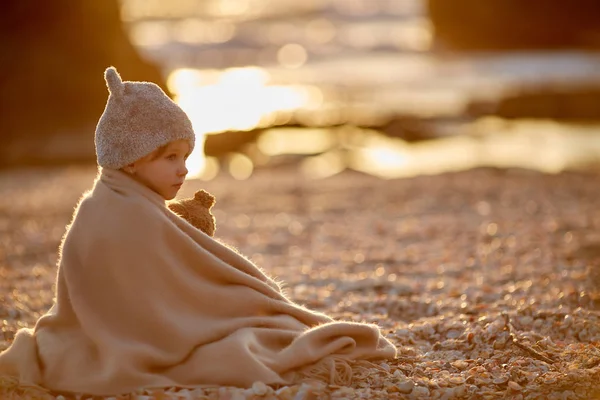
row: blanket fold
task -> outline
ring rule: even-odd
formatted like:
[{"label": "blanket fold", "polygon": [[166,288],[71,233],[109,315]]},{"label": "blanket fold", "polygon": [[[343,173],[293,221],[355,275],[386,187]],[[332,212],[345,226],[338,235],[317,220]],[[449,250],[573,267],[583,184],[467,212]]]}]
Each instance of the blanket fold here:
[{"label": "blanket fold", "polygon": [[16,377],[23,382],[42,386],[55,391],[105,395],[127,393],[145,387],[224,385],[248,387],[257,380],[272,385],[290,385],[299,379],[299,370],[334,360],[370,360],[396,357],[396,350],[375,325],[334,321],[325,314],[309,310],[289,300],[274,281],[250,261],[192,226],[169,210],[160,196],[120,171],[105,169],[100,172],[92,190],[80,201],[61,247],[54,306],[30,329],[20,330],[10,348],[0,354],[0,373]]}]

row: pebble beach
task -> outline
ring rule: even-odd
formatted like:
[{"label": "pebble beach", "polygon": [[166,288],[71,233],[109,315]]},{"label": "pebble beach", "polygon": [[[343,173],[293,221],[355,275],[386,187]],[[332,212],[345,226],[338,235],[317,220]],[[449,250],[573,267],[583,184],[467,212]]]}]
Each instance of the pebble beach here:
[{"label": "pebble beach", "polygon": [[[258,170],[248,179],[240,181],[224,175],[210,181],[188,180],[179,196],[188,198],[200,187],[216,195],[217,238],[235,248],[281,282],[292,300],[340,319],[376,323],[398,347],[398,357],[355,374],[352,385],[342,387],[331,382],[307,382],[291,387],[271,388],[258,381],[250,388],[167,389],[126,394],[111,399],[519,399],[600,399],[600,171],[585,171],[548,174],[522,169],[479,168],[467,171],[398,179],[383,179],[348,170],[325,179],[308,179],[291,167]],[[8,346],[18,328],[32,325],[52,304],[58,246],[80,194],[91,187],[96,171],[91,167],[0,171],[0,351]],[[34,387],[10,398],[68,399]]]}]

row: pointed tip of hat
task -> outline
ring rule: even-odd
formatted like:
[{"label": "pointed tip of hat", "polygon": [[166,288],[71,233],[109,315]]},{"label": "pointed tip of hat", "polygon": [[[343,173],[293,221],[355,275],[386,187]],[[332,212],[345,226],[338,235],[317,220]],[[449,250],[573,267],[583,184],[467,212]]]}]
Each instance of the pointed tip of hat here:
[{"label": "pointed tip of hat", "polygon": [[109,66],[105,71],[104,75],[106,83],[110,93],[119,95],[122,94],[124,87],[123,83],[119,74],[114,66]]}]

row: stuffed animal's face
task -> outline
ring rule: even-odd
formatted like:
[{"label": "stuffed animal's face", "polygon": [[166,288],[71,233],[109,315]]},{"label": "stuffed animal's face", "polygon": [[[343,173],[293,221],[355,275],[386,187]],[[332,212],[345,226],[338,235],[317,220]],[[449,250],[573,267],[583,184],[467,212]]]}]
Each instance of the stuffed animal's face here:
[{"label": "stuffed animal's face", "polygon": [[216,221],[210,210],[215,203],[215,198],[209,193],[203,190],[199,190],[195,194],[193,198],[179,200],[168,204],[168,208],[176,214],[188,221],[192,225],[201,230],[209,236],[214,236],[216,228]]}]

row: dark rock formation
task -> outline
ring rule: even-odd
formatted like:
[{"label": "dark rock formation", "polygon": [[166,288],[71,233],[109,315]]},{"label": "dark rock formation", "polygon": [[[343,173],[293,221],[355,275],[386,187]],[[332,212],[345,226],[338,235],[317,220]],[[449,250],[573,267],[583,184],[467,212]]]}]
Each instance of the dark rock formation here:
[{"label": "dark rock formation", "polygon": [[108,94],[103,78],[103,70],[110,65],[116,66],[125,80],[151,80],[164,87],[163,79],[158,69],[141,58],[131,44],[121,22],[118,0],[3,0],[0,4],[0,119],[0,165],[42,163],[64,161],[94,161],[93,144],[94,127],[103,110]]},{"label": "dark rock formation", "polygon": [[600,49],[600,2],[596,0],[441,0],[427,0],[427,8],[434,27],[436,43],[452,49],[517,49],[581,47]]},{"label": "dark rock formation", "polygon": [[230,131],[222,132],[217,134],[207,135],[204,145],[204,152],[206,156],[217,157],[222,157],[230,153],[239,152],[244,152],[245,147],[249,144],[255,142],[264,131],[264,129],[255,129],[247,131]]},{"label": "dark rock formation", "polygon": [[563,120],[600,121],[600,86],[576,87],[555,87],[551,85],[548,86],[525,88],[492,102],[473,101],[467,108],[467,113],[472,117],[491,115],[509,119],[516,118],[535,118]]}]

